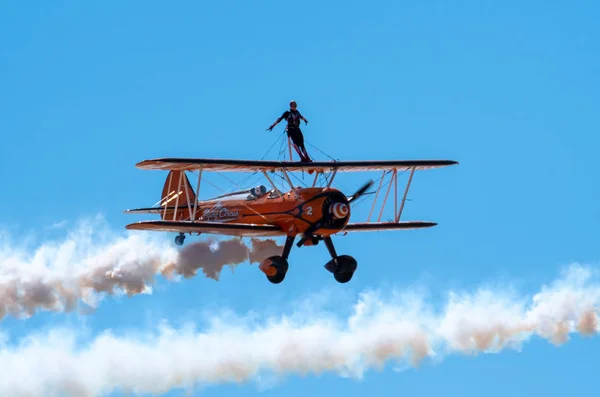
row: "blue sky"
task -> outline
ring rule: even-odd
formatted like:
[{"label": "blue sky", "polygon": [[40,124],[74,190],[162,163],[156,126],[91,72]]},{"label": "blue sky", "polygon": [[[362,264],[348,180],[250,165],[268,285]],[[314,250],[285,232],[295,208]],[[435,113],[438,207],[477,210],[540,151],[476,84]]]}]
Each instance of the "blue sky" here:
[{"label": "blue sky", "polygon": [[[0,5],[0,132],[0,173],[5,193],[0,196],[2,235],[17,243],[31,239],[31,248],[62,237],[78,220],[101,213],[115,233],[124,233],[125,224],[144,218],[121,213],[124,209],[151,205],[158,201],[166,173],[137,170],[135,162],[161,156],[260,159],[281,134],[283,123],[270,132],[265,130],[295,99],[310,124],[302,127],[312,156],[327,161],[325,154],[340,160],[442,158],[460,161],[460,166],[416,173],[402,218],[436,221],[439,225],[429,230],[351,235],[334,239],[338,251],[356,256],[360,265],[352,282],[341,286],[322,268],[329,258],[325,247],[294,249],[289,260],[292,271],[281,286],[270,285],[255,265],[240,264],[233,273],[225,269],[219,282],[201,276],[174,283],[157,277],[152,295],[105,298],[93,314],[39,312],[27,320],[5,317],[0,326],[16,345],[21,336],[63,325],[95,334],[107,330],[154,329],[163,319],[175,325],[198,321],[202,310],[226,308],[243,315],[249,311],[283,314],[297,301],[323,298],[334,313],[347,314],[360,292],[371,289],[404,290],[418,284],[427,288],[441,305],[450,289],[472,291],[482,285],[513,286],[527,296],[556,278],[572,261],[593,265],[599,258],[597,239],[600,223],[597,107],[600,102],[600,8],[596,2],[406,2],[274,2],[130,2],[124,5],[59,1],[29,7],[14,1]],[[520,350],[477,356],[452,355],[440,362],[397,373],[388,365],[383,372],[369,371],[360,382],[332,374],[290,378],[265,391],[253,383],[212,386],[202,392],[210,396],[337,394],[392,393],[481,395],[577,394],[592,391],[592,368],[600,349],[599,341],[575,336],[559,348],[535,337]],[[374,174],[350,174],[338,180],[348,195]],[[216,174],[210,180],[227,190],[232,187]],[[359,218],[370,210],[368,202],[355,212]],[[278,143],[266,157],[277,158]],[[220,193],[206,184],[205,195]]]}]

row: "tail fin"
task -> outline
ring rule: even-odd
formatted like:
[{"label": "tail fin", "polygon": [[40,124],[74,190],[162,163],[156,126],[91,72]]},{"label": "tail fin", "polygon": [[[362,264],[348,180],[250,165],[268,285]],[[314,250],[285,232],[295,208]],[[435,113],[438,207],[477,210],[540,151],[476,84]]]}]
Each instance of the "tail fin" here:
[{"label": "tail fin", "polygon": [[164,220],[189,220],[195,204],[196,196],[187,176],[184,171],[170,171],[166,178],[160,202],[161,212],[161,218]]}]

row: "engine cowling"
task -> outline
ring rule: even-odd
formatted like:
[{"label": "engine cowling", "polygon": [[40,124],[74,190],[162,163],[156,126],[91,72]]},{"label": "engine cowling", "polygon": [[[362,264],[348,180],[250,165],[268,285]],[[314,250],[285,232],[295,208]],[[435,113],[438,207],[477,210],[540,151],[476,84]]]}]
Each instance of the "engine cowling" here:
[{"label": "engine cowling", "polygon": [[320,227],[325,228],[341,228],[348,222],[350,215],[350,206],[348,200],[345,195],[337,191],[335,191],[328,194],[327,198],[323,202],[322,212],[324,216],[320,223]]}]

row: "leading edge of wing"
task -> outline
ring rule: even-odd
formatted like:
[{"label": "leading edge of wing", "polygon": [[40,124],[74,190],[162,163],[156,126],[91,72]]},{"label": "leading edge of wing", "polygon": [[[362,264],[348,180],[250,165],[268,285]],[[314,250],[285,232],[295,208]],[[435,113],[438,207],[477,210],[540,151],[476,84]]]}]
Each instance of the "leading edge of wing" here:
[{"label": "leading edge of wing", "polygon": [[434,222],[420,221],[403,221],[399,222],[374,222],[354,223],[350,223],[339,233],[350,232],[363,232],[376,231],[399,230],[406,230],[433,227],[438,224]]},{"label": "leading edge of wing", "polygon": [[459,164],[453,160],[367,160],[349,161],[313,162],[309,163],[277,161],[255,160],[215,159],[187,158],[156,158],[158,159],[145,160],[136,164],[137,168],[145,170],[197,170],[201,168],[206,171],[233,172],[249,172],[278,170],[295,171],[305,171],[310,170],[322,172],[332,171],[336,169],[340,171],[355,171],[353,172],[399,169],[413,169],[420,170],[445,167]]},{"label": "leading edge of wing", "polygon": [[281,228],[273,225],[263,225],[230,223],[208,222],[188,222],[158,220],[154,221],[144,221],[133,223],[126,225],[126,229],[131,230],[138,230],[168,232],[191,233],[216,234],[241,237],[252,236],[280,236],[285,235]]}]

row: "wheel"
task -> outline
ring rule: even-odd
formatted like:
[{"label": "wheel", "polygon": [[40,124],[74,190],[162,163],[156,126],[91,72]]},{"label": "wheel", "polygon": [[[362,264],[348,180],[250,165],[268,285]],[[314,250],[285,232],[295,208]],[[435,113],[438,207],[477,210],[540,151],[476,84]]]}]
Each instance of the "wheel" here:
[{"label": "wheel", "polygon": [[181,234],[175,237],[175,244],[179,246],[183,245],[185,239],[185,235]]},{"label": "wheel", "polygon": [[334,278],[337,282],[341,283],[345,283],[349,282],[352,278],[354,273],[353,272],[337,273],[338,272],[334,273]]},{"label": "wheel", "polygon": [[286,273],[278,273],[274,276],[267,276],[267,278],[270,282],[274,284],[278,284],[282,282],[285,279]]},{"label": "wheel", "polygon": [[356,271],[357,267],[357,261],[352,256],[346,255],[342,255],[335,258],[337,259],[338,267],[339,271],[344,272],[349,272],[353,273]]},{"label": "wheel", "polygon": [[332,273],[336,281],[340,283],[347,283],[352,279],[353,275],[357,268],[357,261],[352,257],[348,255],[342,255],[328,262],[325,266],[326,269]]},{"label": "wheel", "polygon": [[[288,261],[281,256],[271,256],[262,262],[259,269],[265,273],[267,278],[271,283],[276,284],[281,283],[284,279],[289,267]],[[271,274],[274,269],[275,273]]]}]

